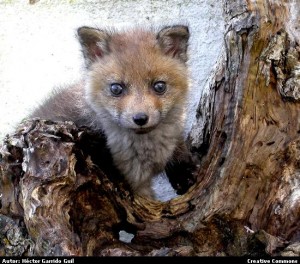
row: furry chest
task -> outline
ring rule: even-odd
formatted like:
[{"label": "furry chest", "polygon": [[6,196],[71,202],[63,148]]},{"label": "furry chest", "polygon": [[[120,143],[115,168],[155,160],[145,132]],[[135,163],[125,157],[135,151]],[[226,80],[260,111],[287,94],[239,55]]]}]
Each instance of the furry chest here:
[{"label": "furry chest", "polygon": [[162,133],[154,133],[141,135],[122,133],[118,139],[114,138],[109,138],[108,143],[116,166],[120,169],[123,174],[145,174],[149,175],[156,174],[162,171],[173,153],[177,143],[177,138],[168,138]]}]

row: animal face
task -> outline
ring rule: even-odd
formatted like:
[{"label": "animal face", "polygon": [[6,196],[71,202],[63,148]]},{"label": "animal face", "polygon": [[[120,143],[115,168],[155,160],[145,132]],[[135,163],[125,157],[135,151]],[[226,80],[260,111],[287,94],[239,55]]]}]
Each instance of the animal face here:
[{"label": "animal face", "polygon": [[87,100],[96,112],[115,123],[121,127],[132,130],[137,133],[146,133],[154,129],[163,121],[169,118],[169,113],[177,107],[184,105],[188,89],[186,62],[187,29],[181,26],[174,29],[167,28],[156,34],[151,31],[145,31],[141,29],[131,30],[124,33],[111,33],[83,27],[81,34],[79,28],[79,34],[87,64],[87,77],[88,83],[86,87]]}]

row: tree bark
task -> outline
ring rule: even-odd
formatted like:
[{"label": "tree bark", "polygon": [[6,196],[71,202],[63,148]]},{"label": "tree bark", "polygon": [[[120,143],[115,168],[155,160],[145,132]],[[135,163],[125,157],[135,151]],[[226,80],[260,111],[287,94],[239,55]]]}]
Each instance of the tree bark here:
[{"label": "tree bark", "polygon": [[[55,123],[50,121],[34,120],[24,122],[16,134],[6,138],[2,145],[0,169],[1,185],[1,236],[5,238],[6,244],[2,242],[1,252],[12,255],[127,255],[172,256],[176,255],[201,256],[232,255],[237,256],[300,255],[300,118],[299,103],[300,97],[299,26],[300,8],[296,1],[241,1],[225,0],[224,5],[224,16],[227,27],[224,37],[224,54],[220,59],[215,72],[202,94],[193,126],[188,138],[191,150],[199,167],[197,171],[197,182],[186,194],[166,202],[151,201],[140,197],[133,197],[128,186],[114,168],[103,135],[94,133],[86,128],[78,128],[71,123]],[[133,235],[132,241],[123,242],[118,233],[124,230]]]}]

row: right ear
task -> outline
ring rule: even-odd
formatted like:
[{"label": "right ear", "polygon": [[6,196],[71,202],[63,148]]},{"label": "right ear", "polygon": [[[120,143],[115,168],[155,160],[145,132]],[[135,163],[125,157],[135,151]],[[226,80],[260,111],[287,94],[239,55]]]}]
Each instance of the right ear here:
[{"label": "right ear", "polygon": [[109,53],[109,49],[108,44],[110,38],[110,34],[107,32],[103,30],[98,29],[89,27],[80,27],[77,31],[79,41],[82,47],[82,50],[86,65],[88,67],[94,62],[95,62],[97,58],[101,58],[105,55]]},{"label": "right ear", "polygon": [[158,33],[157,38],[158,41],[160,46],[165,54],[174,58],[176,58],[185,63],[188,60],[187,56],[187,52],[189,36],[190,36],[188,27],[184,25],[176,25],[172,26],[168,26],[164,28]]}]

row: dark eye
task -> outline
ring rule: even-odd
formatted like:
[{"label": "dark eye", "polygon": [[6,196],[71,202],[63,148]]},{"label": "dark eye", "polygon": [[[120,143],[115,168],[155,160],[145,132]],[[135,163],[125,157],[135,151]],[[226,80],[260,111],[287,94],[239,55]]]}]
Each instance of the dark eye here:
[{"label": "dark eye", "polygon": [[153,86],[154,91],[158,94],[164,94],[166,90],[167,87],[165,82],[163,81],[158,81],[154,83]]},{"label": "dark eye", "polygon": [[117,83],[113,83],[112,85],[111,83],[110,90],[113,96],[120,96],[123,92],[124,88],[122,84]]}]

